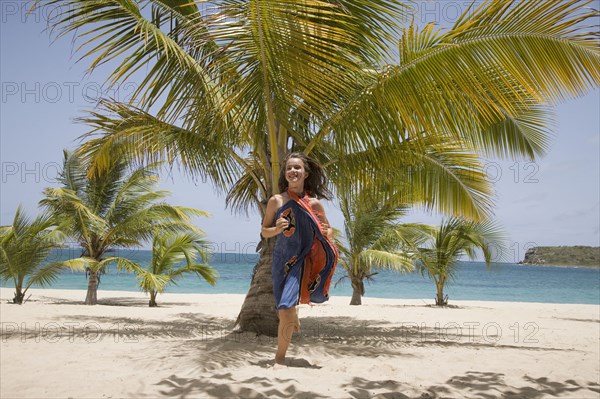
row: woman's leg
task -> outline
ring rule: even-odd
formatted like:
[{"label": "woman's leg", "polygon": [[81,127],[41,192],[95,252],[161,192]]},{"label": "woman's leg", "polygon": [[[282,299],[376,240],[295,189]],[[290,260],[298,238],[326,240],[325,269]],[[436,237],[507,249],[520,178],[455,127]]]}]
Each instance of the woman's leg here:
[{"label": "woman's leg", "polygon": [[280,364],[285,364],[285,356],[288,348],[291,341],[292,333],[299,327],[298,322],[296,307],[286,309],[280,309],[278,312],[279,317],[278,334],[278,346],[275,358],[275,363]]},{"label": "woman's leg", "polygon": [[295,320],[295,325],[294,332],[299,333],[300,333],[300,328],[299,313],[299,309],[296,305]]}]

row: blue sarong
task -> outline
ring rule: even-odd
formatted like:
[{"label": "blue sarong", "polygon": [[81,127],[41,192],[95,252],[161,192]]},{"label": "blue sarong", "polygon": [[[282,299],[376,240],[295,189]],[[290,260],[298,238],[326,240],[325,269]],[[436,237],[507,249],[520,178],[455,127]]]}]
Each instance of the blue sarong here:
[{"label": "blue sarong", "polygon": [[273,289],[277,309],[286,309],[291,308],[301,303],[323,303],[329,299],[328,293],[331,280],[337,264],[338,256],[337,248],[320,230],[320,220],[310,206],[307,194],[300,198],[292,194],[292,198],[277,211],[275,218],[285,217],[289,223],[287,228],[277,236],[273,256],[272,270],[273,282]]}]

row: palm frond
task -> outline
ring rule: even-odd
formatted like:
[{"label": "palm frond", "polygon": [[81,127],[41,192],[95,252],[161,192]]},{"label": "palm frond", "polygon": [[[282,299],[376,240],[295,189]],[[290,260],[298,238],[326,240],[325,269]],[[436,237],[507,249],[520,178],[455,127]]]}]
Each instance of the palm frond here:
[{"label": "palm frond", "polygon": [[165,291],[166,287],[171,281],[170,275],[156,274],[144,270],[135,275],[139,283],[141,288],[144,292],[157,291],[158,293],[162,293]]},{"label": "palm frond", "polygon": [[76,271],[84,271],[84,269],[80,267],[80,264],[71,263],[67,262],[58,261],[49,263],[41,267],[32,275],[28,279],[25,291],[32,286],[36,285],[42,287],[49,286],[55,282],[59,275],[63,270],[68,269]]},{"label": "palm frond", "polygon": [[418,223],[396,223],[385,228],[378,240],[372,243],[372,248],[379,250],[392,250],[390,251],[401,249],[409,256],[411,256],[414,247],[420,246],[426,243],[437,230],[434,226]]},{"label": "palm frond", "polygon": [[79,121],[90,126],[94,130],[83,136],[89,139],[81,145],[78,151],[84,160],[90,163],[91,170],[107,168],[114,157],[123,157],[139,163],[154,163],[164,161],[171,165],[177,161],[191,176],[198,176],[203,179],[210,178],[217,188],[222,190],[234,181],[234,177],[239,173],[240,166],[236,161],[232,149],[236,145],[206,123],[202,127],[191,130],[166,122],[138,108],[117,102],[101,101],[98,110],[90,112],[89,116],[80,118]]},{"label": "palm frond", "polygon": [[[122,56],[123,60],[110,75],[108,80],[111,85],[126,81],[137,71],[146,66],[149,61],[156,60],[152,68],[131,98],[149,106],[162,95],[165,88],[171,86],[169,80],[187,75],[189,81],[194,82],[196,93],[206,92],[210,90],[208,73],[206,63],[210,61],[205,52],[211,53],[214,46],[207,35],[202,17],[193,3],[174,1],[97,0],[93,1],[63,0],[35,0],[34,6],[49,6],[58,11],[56,17],[52,22],[51,28],[58,33],[58,37],[73,33],[85,41],[76,50],[85,52],[81,58],[92,58],[90,72],[103,64]],[[202,37],[202,42],[192,54],[185,49],[194,37]],[[194,79],[190,79],[190,73]]]},{"label": "palm frond", "polygon": [[203,279],[208,283],[213,286],[215,285],[219,277],[218,272],[213,268],[206,264],[192,264],[175,270],[170,274],[172,279],[174,279],[185,274],[190,273],[194,273]]},{"label": "palm frond", "polygon": [[462,215],[467,218],[480,219],[491,213],[492,203],[491,196],[493,187],[485,175],[482,162],[477,155],[467,149],[459,142],[449,139],[425,140],[420,144],[408,142],[392,145],[379,146],[332,160],[327,166],[327,170],[338,191],[353,196],[359,195],[380,198],[392,208],[409,204],[424,206],[428,210],[435,210],[441,213]]},{"label": "palm frond", "polygon": [[227,194],[226,199],[226,206],[231,208],[233,211],[247,215],[249,214],[250,209],[262,210],[260,206],[261,200],[268,197],[265,185],[264,170],[256,159],[253,158],[239,159],[245,165],[244,172],[238,180],[232,185]]},{"label": "palm frond", "polygon": [[405,253],[384,251],[372,249],[368,249],[363,251],[359,254],[360,264],[365,265],[364,269],[369,270],[373,267],[376,268],[389,269],[400,272],[409,272],[414,270],[414,261],[412,257]]},{"label": "palm frond", "polygon": [[100,271],[101,265],[99,261],[91,257],[87,256],[83,256],[78,258],[66,260],[60,262],[66,267],[75,270],[83,271],[87,269],[94,271]]},{"label": "palm frond", "polygon": [[600,84],[600,58],[597,35],[583,23],[597,17],[598,11],[585,8],[589,1],[536,0],[532,1],[501,0],[484,2],[477,12],[467,11],[456,25],[448,31],[434,31],[431,25],[419,31],[413,25],[405,30],[401,41],[399,64],[382,69],[352,102],[340,108],[339,114],[323,127],[317,136],[331,135],[331,140],[350,151],[362,150],[367,143],[362,138],[371,137],[382,141],[389,134],[417,140],[424,131],[431,138],[449,136],[462,140],[487,154],[528,158],[542,154],[546,147],[545,132],[547,128],[541,119],[546,111],[538,105],[558,103],[567,98],[581,95]]}]

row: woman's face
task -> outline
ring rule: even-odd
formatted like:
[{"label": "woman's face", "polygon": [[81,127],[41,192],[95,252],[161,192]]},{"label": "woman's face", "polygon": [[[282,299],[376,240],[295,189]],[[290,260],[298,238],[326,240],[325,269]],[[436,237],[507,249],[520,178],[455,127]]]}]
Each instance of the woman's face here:
[{"label": "woman's face", "polygon": [[308,175],[305,168],[303,160],[298,158],[289,158],[286,163],[286,169],[285,174],[288,184],[303,184]]}]

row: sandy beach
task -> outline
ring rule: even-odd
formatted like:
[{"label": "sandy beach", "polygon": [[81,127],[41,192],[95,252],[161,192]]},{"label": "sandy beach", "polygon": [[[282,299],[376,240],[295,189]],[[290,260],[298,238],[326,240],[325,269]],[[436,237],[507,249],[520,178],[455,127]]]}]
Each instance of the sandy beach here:
[{"label": "sandy beach", "polygon": [[144,293],[99,291],[99,306],[82,305],[86,292],[74,290],[29,290],[32,295],[24,306],[8,304],[14,290],[2,288],[0,310],[2,326],[0,396],[4,398],[231,398],[293,397],[299,398],[600,398],[600,306],[588,305],[454,301],[452,307],[440,309],[428,306],[432,300],[396,300],[365,298],[363,306],[351,307],[347,297],[334,297],[325,305],[300,307],[302,333],[294,336],[289,353],[290,366],[283,369],[272,369],[275,338],[231,332],[244,295],[165,294],[159,297],[159,308],[149,308]]}]

